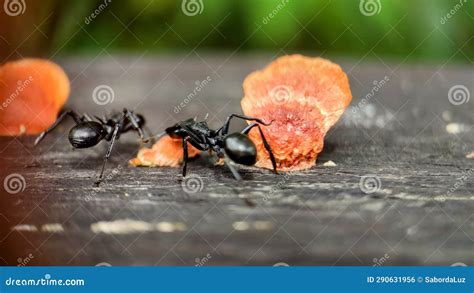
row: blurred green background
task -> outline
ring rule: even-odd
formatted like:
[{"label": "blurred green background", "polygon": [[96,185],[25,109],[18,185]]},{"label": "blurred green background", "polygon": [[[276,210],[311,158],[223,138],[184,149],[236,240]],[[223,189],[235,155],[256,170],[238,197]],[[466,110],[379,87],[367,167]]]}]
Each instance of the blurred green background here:
[{"label": "blurred green background", "polygon": [[[368,0],[364,1],[352,0],[186,0],[200,4],[199,14],[190,17],[183,12],[183,0],[110,0],[52,1],[41,1],[46,16],[52,10],[54,23],[50,30],[48,41],[51,50],[66,54],[94,54],[106,48],[108,52],[168,52],[172,53],[187,52],[191,49],[201,50],[256,51],[288,52],[301,51],[359,57],[366,54],[372,58],[381,57],[392,57],[412,60],[433,61],[447,60],[472,63],[474,59],[474,1],[464,0]],[[368,17],[361,12],[361,4],[370,5],[376,3],[377,13]],[[91,14],[98,12],[93,19]]]}]

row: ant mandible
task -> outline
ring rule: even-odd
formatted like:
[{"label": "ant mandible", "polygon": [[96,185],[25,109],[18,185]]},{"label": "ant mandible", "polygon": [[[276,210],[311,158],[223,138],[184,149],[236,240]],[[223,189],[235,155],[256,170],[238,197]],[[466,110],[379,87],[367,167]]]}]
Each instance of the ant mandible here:
[{"label": "ant mandible", "polygon": [[[183,165],[182,174],[185,178],[188,158],[187,142],[199,150],[204,151],[215,152],[219,158],[224,158],[224,162],[231,171],[235,179],[241,180],[241,177],[232,165],[227,162],[226,158],[230,158],[235,163],[246,165],[252,165],[256,164],[257,150],[255,145],[247,135],[252,128],[257,127],[261,136],[264,146],[269,154],[272,164],[274,172],[277,174],[275,157],[262,131],[260,124],[268,126],[272,123],[266,123],[260,119],[236,114],[231,114],[226,120],[223,126],[216,130],[210,129],[206,121],[197,122],[193,118],[183,121],[177,123],[173,126],[166,128],[165,133],[173,138],[178,138],[182,139],[183,155]],[[249,121],[255,122],[247,126],[240,132],[228,134],[230,121],[233,117]]]},{"label": "ant mandible", "polygon": [[104,157],[104,160],[100,174],[94,185],[98,186],[103,180],[103,174],[115,143],[120,137],[121,134],[131,131],[136,131],[143,142],[145,142],[143,128],[145,124],[145,120],[143,116],[127,109],[123,109],[122,113],[113,114],[110,118],[105,117],[101,118],[94,116],[95,120],[85,113],[81,116],[72,110],[67,110],[62,113],[52,126],[40,134],[36,139],[34,145],[38,145],[45,137],[48,134],[54,130],[66,117],[70,117],[75,121],[76,125],[70,129],[68,137],[70,143],[73,147],[78,149],[85,148],[89,148],[97,145],[100,141],[105,140],[109,142],[107,152]]}]

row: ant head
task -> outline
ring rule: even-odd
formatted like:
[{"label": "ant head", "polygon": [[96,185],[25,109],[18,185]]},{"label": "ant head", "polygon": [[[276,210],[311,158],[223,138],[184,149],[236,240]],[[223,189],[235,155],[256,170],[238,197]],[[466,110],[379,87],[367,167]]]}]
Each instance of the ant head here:
[{"label": "ant head", "polygon": [[177,132],[179,128],[178,129],[177,125],[173,125],[175,126],[167,127],[165,130],[166,134],[171,137],[174,138],[179,138],[179,134],[178,136],[176,132]]},{"label": "ant head", "polygon": [[107,133],[103,126],[98,122],[92,121],[83,122],[78,124],[71,129],[68,137],[71,144],[74,148],[87,148],[92,147],[98,144],[102,140],[106,137]]},{"label": "ant head", "polygon": [[187,136],[186,126],[189,125],[195,124],[195,122],[193,118],[187,120],[179,122],[172,126],[165,129],[166,134],[173,138],[183,138]]},{"label": "ant head", "polygon": [[175,124],[174,126],[169,127],[165,129],[166,134],[173,138],[182,138],[186,136],[186,132],[179,124]]},{"label": "ant head", "polygon": [[234,162],[245,165],[254,165],[256,161],[257,153],[255,144],[251,141],[249,137],[243,134],[239,133],[234,133],[225,137],[224,142],[224,148],[225,152]]}]

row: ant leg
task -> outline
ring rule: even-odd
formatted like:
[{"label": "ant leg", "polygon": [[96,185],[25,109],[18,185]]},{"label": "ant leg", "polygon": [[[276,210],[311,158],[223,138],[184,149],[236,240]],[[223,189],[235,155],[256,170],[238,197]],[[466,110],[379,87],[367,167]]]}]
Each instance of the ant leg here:
[{"label": "ant leg", "polygon": [[235,179],[239,181],[243,179],[242,178],[238,172],[229,160],[230,160],[226,155],[224,158],[224,162],[227,167],[229,168],[233,175]]},{"label": "ant leg", "polygon": [[241,132],[243,134],[248,135],[248,134],[250,131],[252,129],[257,126],[258,126],[258,123],[255,123],[251,124],[245,127]]},{"label": "ant leg", "polygon": [[186,172],[188,159],[188,148],[187,143],[189,139],[189,137],[185,137],[187,138],[183,138],[182,142],[183,152],[183,163],[182,176],[184,177],[186,176]]},{"label": "ant leg", "polygon": [[96,115],[93,116],[95,120],[102,124],[106,124],[107,120],[106,122],[106,119],[102,119],[102,118]]},{"label": "ant leg", "polygon": [[144,143],[148,143],[150,141],[153,143],[157,142],[156,141],[155,137],[154,137],[150,128],[146,126],[144,126],[143,129],[146,134],[148,137],[144,139],[143,140]]},{"label": "ant leg", "polygon": [[197,148],[202,151],[206,151],[209,150],[209,145],[195,141],[192,137],[188,136],[184,138],[183,138],[182,142],[183,154],[183,167],[182,174],[184,178],[186,176],[187,164],[189,155],[188,154],[188,142],[191,141],[191,144],[194,145],[198,146]]},{"label": "ant leg", "polygon": [[257,127],[260,133],[261,138],[265,148],[269,154],[275,174],[278,174],[276,167],[276,161],[273,153],[270,146],[267,141],[259,124],[257,123],[253,123],[242,130],[241,134],[248,134],[252,128]]},{"label": "ant leg", "polygon": [[96,180],[95,185],[97,186],[101,185],[100,184],[103,180],[103,174],[105,170],[107,162],[110,156],[117,137],[121,122],[115,126],[114,131],[111,138],[107,152],[104,158],[104,160],[101,172],[99,178]]},{"label": "ant leg", "polygon": [[93,120],[87,113],[83,113],[83,120],[88,121],[93,121]]},{"label": "ant leg", "polygon": [[54,130],[60,123],[64,121],[64,119],[68,116],[72,117],[76,124],[83,122],[84,118],[84,117],[79,116],[75,111],[69,110],[64,112],[59,116],[59,117],[54,123],[53,125],[46,130],[41,133],[36,139],[34,143],[35,146],[39,144],[45,137],[48,134]]},{"label": "ant leg", "polygon": [[219,132],[220,130],[222,134],[225,135],[228,133],[229,127],[230,122],[233,117],[248,121],[254,121],[264,125],[267,126],[271,125],[271,121],[270,123],[266,123],[262,120],[261,119],[247,116],[234,114],[232,114],[227,117],[223,127],[218,130]]},{"label": "ant leg", "polygon": [[123,110],[124,114],[130,122],[135,130],[137,130],[141,140],[144,141],[144,133],[142,129],[139,125],[138,123],[138,119],[135,114],[127,109],[125,109]]}]

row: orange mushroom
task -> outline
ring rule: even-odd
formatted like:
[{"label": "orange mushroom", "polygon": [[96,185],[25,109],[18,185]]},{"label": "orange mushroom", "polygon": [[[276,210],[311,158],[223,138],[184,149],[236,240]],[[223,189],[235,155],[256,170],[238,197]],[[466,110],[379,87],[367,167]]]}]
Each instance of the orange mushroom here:
[{"label": "orange mushroom", "polygon": [[0,67],[0,135],[6,135],[13,136],[25,134],[32,135],[39,134],[53,124],[56,119],[59,112],[66,102],[70,92],[70,83],[67,76],[61,67],[47,60],[37,59],[23,59],[16,61],[8,62]]},{"label": "orange mushroom", "polygon": [[[274,153],[277,163],[277,170],[300,170],[309,168],[315,165],[316,158],[323,148],[325,134],[338,120],[351,101],[352,97],[347,76],[339,66],[325,59],[307,57],[300,55],[290,55],[278,58],[264,69],[251,73],[245,80],[243,84],[244,94],[241,104],[244,114],[250,116],[257,117],[267,122],[273,121],[270,126],[261,127]],[[256,144],[258,153],[256,166],[271,169],[272,165],[257,129],[252,131],[248,134]]]}]

